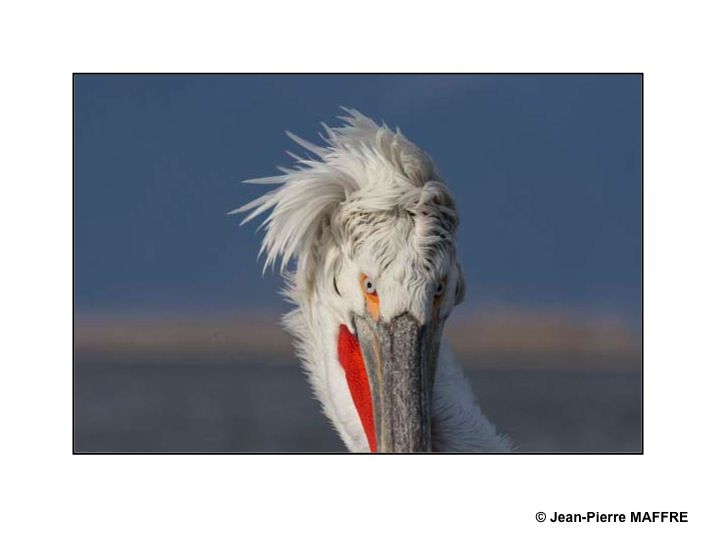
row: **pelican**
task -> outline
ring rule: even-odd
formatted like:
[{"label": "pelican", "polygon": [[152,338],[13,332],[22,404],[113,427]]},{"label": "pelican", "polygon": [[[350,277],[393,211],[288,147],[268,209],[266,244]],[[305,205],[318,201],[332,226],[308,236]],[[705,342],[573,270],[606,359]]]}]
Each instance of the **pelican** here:
[{"label": "pelican", "polygon": [[444,325],[454,306],[463,301],[465,286],[456,251],[455,236],[458,220],[455,202],[429,157],[399,131],[380,125],[355,110],[346,109],[340,126],[331,128],[324,124],[323,145],[316,145],[288,132],[288,137],[310,154],[304,157],[288,152],[295,161],[293,168],[280,168],[281,175],[245,181],[276,187],[231,213],[246,213],[242,224],[268,212],[261,226],[264,232],[260,253],[265,255],[263,271],[278,264],[285,283],[284,293],[295,308],[282,318],[317,398],[348,450],[355,452],[509,452],[514,449],[508,437],[500,434],[477,405],[468,381],[442,336]]}]

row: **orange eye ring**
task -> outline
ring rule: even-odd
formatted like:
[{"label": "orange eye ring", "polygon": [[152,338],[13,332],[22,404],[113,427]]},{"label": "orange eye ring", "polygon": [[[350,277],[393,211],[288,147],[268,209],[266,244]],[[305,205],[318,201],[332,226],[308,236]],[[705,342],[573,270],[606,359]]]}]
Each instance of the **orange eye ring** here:
[{"label": "orange eye ring", "polygon": [[366,303],[366,309],[375,321],[380,320],[380,301],[374,281],[367,276],[366,274],[362,273],[359,280],[361,290],[363,293]]},{"label": "orange eye ring", "polygon": [[378,295],[373,281],[366,275],[362,273],[361,277],[362,287],[365,294],[372,295]]}]

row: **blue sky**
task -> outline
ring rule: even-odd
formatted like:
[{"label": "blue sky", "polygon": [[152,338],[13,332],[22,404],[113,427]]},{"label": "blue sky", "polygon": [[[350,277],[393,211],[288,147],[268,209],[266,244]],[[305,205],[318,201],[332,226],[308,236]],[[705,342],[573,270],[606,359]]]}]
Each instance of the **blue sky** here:
[{"label": "blue sky", "polygon": [[468,284],[467,310],[503,304],[615,314],[638,321],[641,310],[641,79],[635,75],[319,76],[180,76],[80,75],[75,77],[75,303],[77,310],[207,312],[215,309],[281,311],[285,305],[277,293],[279,278],[269,273],[262,277],[256,258],[260,240],[254,226],[237,227],[238,219],[225,213],[260,194],[263,187],[244,185],[239,180],[274,174],[277,166],[292,162],[284,152],[294,147],[285,130],[316,141],[320,122],[332,123],[344,105],[396,127],[431,155],[457,200],[461,217],[458,245]]}]

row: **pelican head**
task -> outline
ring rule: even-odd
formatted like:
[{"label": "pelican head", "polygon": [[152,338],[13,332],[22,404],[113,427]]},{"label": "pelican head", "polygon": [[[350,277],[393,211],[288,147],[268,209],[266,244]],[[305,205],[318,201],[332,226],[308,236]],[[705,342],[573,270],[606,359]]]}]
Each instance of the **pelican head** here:
[{"label": "pelican head", "polygon": [[[470,389],[455,367],[446,365],[440,352],[444,324],[453,309],[464,297],[464,284],[454,242],[458,221],[454,200],[427,155],[397,131],[376,123],[354,110],[347,110],[343,126],[325,129],[322,147],[288,134],[298,144],[312,155],[304,158],[291,153],[296,162],[293,169],[281,169],[283,175],[248,181],[260,184],[277,184],[276,188],[233,212],[248,212],[243,223],[267,212],[261,251],[266,257],[265,268],[278,264],[286,282],[286,294],[296,307],[284,320],[320,403],[349,449],[357,451],[402,452],[425,452],[442,446],[441,437],[468,429],[467,425],[442,424],[445,417],[467,414],[474,404],[455,403]],[[447,385],[465,385],[457,397]],[[492,431],[475,436],[502,440]],[[471,422],[489,424],[481,414]]]}]

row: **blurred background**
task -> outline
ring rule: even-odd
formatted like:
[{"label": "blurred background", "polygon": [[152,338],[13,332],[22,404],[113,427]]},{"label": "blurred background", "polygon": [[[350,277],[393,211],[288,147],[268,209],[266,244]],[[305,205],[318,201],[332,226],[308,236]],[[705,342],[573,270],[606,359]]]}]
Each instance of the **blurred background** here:
[{"label": "blurred background", "polygon": [[276,174],[276,166],[292,163],[284,150],[295,150],[285,130],[317,142],[320,121],[335,125],[340,106],[348,106],[395,127],[430,154],[456,198],[461,218],[458,244],[467,284],[466,299],[449,320],[446,331],[487,415],[525,452],[641,452],[642,435],[641,334],[642,82],[639,75],[284,75],[76,75],[74,79],[74,348],[74,443],[76,452],[328,452],[345,450],[312,396],[278,319],[289,308],[279,295],[280,279],[269,271],[263,278],[256,258],[261,238],[254,224],[238,228],[239,219],[226,213],[259,195],[263,187],[240,184],[240,180]]}]

